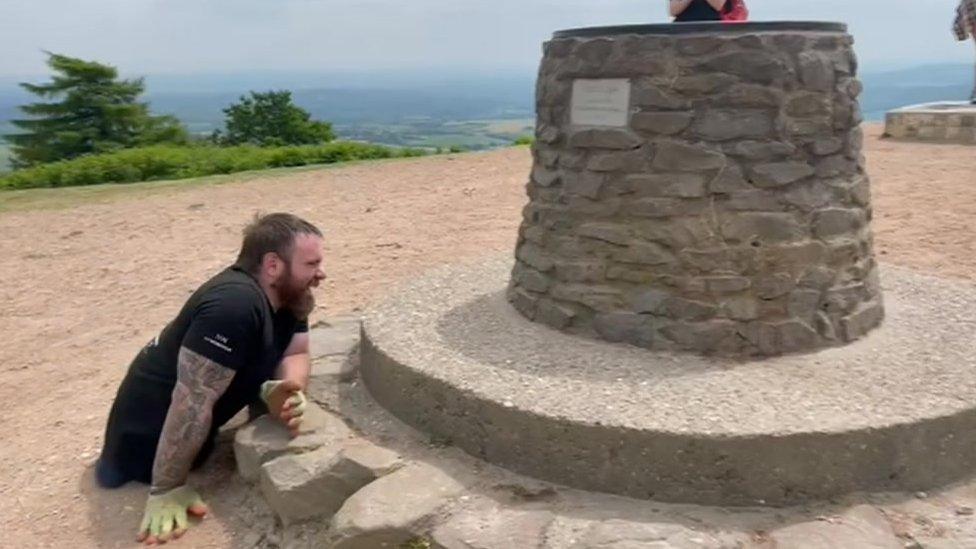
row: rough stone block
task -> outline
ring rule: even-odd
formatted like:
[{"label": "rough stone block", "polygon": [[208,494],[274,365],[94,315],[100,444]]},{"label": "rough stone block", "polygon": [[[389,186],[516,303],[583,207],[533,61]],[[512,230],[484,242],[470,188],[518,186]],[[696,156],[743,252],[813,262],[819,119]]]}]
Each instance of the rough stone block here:
[{"label": "rough stone block", "polygon": [[755,283],[755,289],[757,296],[765,300],[771,300],[786,295],[794,288],[796,284],[794,280],[789,274],[781,273],[763,276],[757,279]]},{"label": "rough stone block", "polygon": [[742,242],[784,242],[798,240],[805,236],[805,230],[791,213],[743,212],[732,216],[728,216],[721,226],[721,234],[727,239]]},{"label": "rough stone block", "polygon": [[626,208],[629,214],[637,217],[656,218],[665,218],[700,214],[707,206],[707,202],[701,200],[665,198],[646,198],[631,201],[627,203]]},{"label": "rough stone block", "polygon": [[635,106],[642,107],[660,109],[680,110],[690,108],[690,102],[676,94],[670,93],[655,86],[639,83],[633,87],[633,94],[632,101]]},{"label": "rough stone block", "polygon": [[611,255],[618,262],[645,265],[661,265],[674,262],[675,259],[672,253],[662,246],[651,242],[638,242],[634,241],[625,249],[616,252]]},{"label": "rough stone block", "polygon": [[710,94],[723,89],[733,84],[738,82],[738,79],[731,75],[719,73],[706,73],[677,77],[671,84],[673,89],[677,90],[687,95],[699,95]]},{"label": "rough stone block", "polygon": [[659,290],[646,290],[634,296],[630,303],[630,307],[634,312],[642,314],[665,314],[666,310],[665,308],[666,304],[671,297],[670,293]]},{"label": "rough stone block", "polygon": [[606,180],[605,176],[601,173],[587,172],[579,173],[566,173],[563,177],[563,187],[568,194],[580,196],[592,199],[598,198]]},{"label": "rough stone block", "polygon": [[790,97],[786,104],[785,110],[788,115],[800,118],[820,116],[829,116],[831,113],[831,104],[828,96],[822,93],[808,92],[802,92]]},{"label": "rough stone block", "polygon": [[733,164],[729,164],[722,168],[719,172],[709,184],[709,191],[714,194],[727,194],[752,190],[754,189],[745,179],[740,168]]},{"label": "rough stone block", "polygon": [[694,323],[682,322],[663,327],[659,330],[660,334],[677,345],[681,349],[705,353],[728,353],[738,351],[741,347],[741,341],[736,334],[736,322],[727,320],[711,320],[706,322],[698,322]]},{"label": "rough stone block", "polygon": [[538,185],[544,187],[549,187],[558,185],[561,179],[561,174],[558,170],[546,168],[541,166],[537,166],[532,170],[531,181]]},{"label": "rough stone block", "polygon": [[604,281],[607,269],[606,264],[601,262],[583,261],[557,262],[555,270],[555,277],[559,280],[565,282],[599,282]]},{"label": "rough stone block", "polygon": [[834,204],[843,203],[846,192],[841,188],[830,185],[822,181],[814,180],[794,187],[784,192],[779,193],[781,201],[802,211],[808,212]]},{"label": "rough stone block", "polygon": [[627,186],[639,195],[661,197],[696,198],[706,196],[706,179],[702,174],[688,173],[654,173],[650,174],[632,175],[627,177]]},{"label": "rough stone block", "polygon": [[676,50],[682,55],[692,57],[697,57],[711,52],[728,42],[721,37],[701,35],[702,36],[693,36],[683,39],[676,44]]},{"label": "rough stone block", "polygon": [[722,303],[721,309],[724,315],[733,320],[744,321],[756,320],[759,316],[759,303],[755,298],[747,296],[738,297],[732,298]]},{"label": "rough stone block", "polygon": [[647,347],[650,347],[653,339],[653,327],[649,324],[646,316],[637,313],[621,312],[615,312],[596,315],[593,322],[593,327],[602,338],[612,342],[625,342]]},{"label": "rough stone block", "polygon": [[866,222],[866,213],[861,209],[828,208],[817,212],[814,220],[813,227],[814,235],[819,238],[824,239],[833,237],[850,235],[857,232]]},{"label": "rough stone block", "polygon": [[569,137],[569,146],[577,148],[610,149],[615,150],[628,150],[637,148],[642,144],[642,140],[638,136],[627,130],[615,129],[584,129],[574,131]]},{"label": "rough stone block", "polygon": [[465,488],[461,483],[439,469],[426,464],[414,463],[369,484],[351,496],[333,518],[330,538],[327,546],[333,549],[376,549],[385,547],[394,549],[417,534],[416,527],[453,499],[462,494]]},{"label": "rough stone block", "polygon": [[[576,312],[572,309],[566,306],[557,304],[547,299],[540,299],[536,308],[535,320],[542,323],[557,329],[563,329],[569,326],[576,316]],[[594,294],[588,295],[580,296],[579,302],[584,303],[592,303],[597,299],[602,298],[603,294]]]},{"label": "rough stone block", "polygon": [[793,144],[777,141],[760,141],[748,140],[736,142],[729,150],[729,153],[749,160],[762,161],[766,161],[779,158],[788,157],[796,152],[796,148]]},{"label": "rough stone block", "polygon": [[723,72],[735,75],[745,80],[763,84],[768,84],[788,77],[792,72],[780,59],[768,52],[746,51],[739,51],[722,54],[708,59],[699,66],[703,68],[717,72]]},{"label": "rough stone block", "polygon": [[262,466],[260,486],[266,500],[285,525],[315,517],[332,517],[349,497],[363,487],[380,477],[396,470],[403,463],[395,452],[362,441],[346,448],[326,448],[303,454],[281,456]]},{"label": "rough stone block", "polygon": [[749,278],[738,276],[716,276],[714,277],[707,277],[703,279],[705,283],[707,290],[712,293],[719,294],[725,294],[743,291],[751,287],[752,283]]},{"label": "rough stone block", "polygon": [[727,535],[699,532],[678,524],[670,523],[643,523],[612,519],[592,525],[569,549],[612,548],[618,549],[655,548],[665,549],[674,548],[719,549],[744,546],[745,541],[744,536]]},{"label": "rough stone block", "polygon": [[779,322],[753,322],[739,329],[740,334],[759,349],[762,354],[769,355],[799,351],[813,347],[819,340],[819,334],[808,325],[798,320],[790,320]]},{"label": "rough stone block", "polygon": [[540,547],[548,527],[555,517],[549,511],[524,511],[498,508],[497,504],[487,503],[474,509],[464,511],[453,516],[434,530],[431,536],[434,546],[440,549],[507,549]]},{"label": "rough stone block", "polygon": [[622,152],[607,152],[597,153],[590,157],[587,163],[587,169],[594,172],[638,172],[643,170],[648,162],[648,157],[643,150],[637,150]]},{"label": "rough stone block", "polygon": [[709,109],[702,112],[691,127],[693,133],[709,141],[724,141],[733,139],[754,138],[762,138],[767,137],[772,133],[774,124],[773,116],[770,112],[763,110],[725,110]]},{"label": "rough stone block", "polygon": [[780,90],[775,88],[752,84],[744,83],[732,85],[728,90],[715,97],[718,104],[740,107],[771,107],[778,108],[784,101],[785,94]]},{"label": "rough stone block", "polygon": [[631,122],[631,127],[638,130],[665,135],[671,135],[679,133],[686,129],[690,125],[693,115],[689,112],[643,112],[632,115]]},{"label": "rough stone block", "polygon": [[759,212],[782,212],[787,211],[787,207],[781,199],[781,193],[762,190],[751,189],[746,191],[731,193],[723,200],[717,201],[716,204],[720,205],[726,209],[738,212],[748,211]]},{"label": "rough stone block", "polygon": [[603,241],[618,245],[626,245],[632,240],[632,236],[628,227],[622,224],[612,223],[595,222],[582,224],[577,230],[577,234],[582,237]]},{"label": "rough stone block", "polygon": [[884,309],[881,301],[872,301],[860,304],[855,312],[841,319],[841,330],[845,341],[853,341],[865,335],[872,329],[878,326],[882,321],[884,317]]},{"label": "rough stone block", "polygon": [[507,293],[507,298],[514,308],[524,316],[531,320],[535,318],[538,298],[531,293],[516,286],[509,289]]},{"label": "rough stone block", "polygon": [[846,512],[838,520],[806,522],[792,525],[770,532],[770,538],[777,547],[788,547],[798,549],[817,549],[829,547],[834,548],[848,547],[862,549],[900,549],[904,546],[896,536],[884,515],[875,508],[862,504]]},{"label": "rough stone block", "polygon": [[527,266],[523,263],[518,263],[513,270],[513,276],[520,286],[532,292],[545,292],[550,286],[552,281],[549,277]]},{"label": "rough stone block", "polygon": [[798,57],[799,63],[799,72],[801,81],[806,88],[814,91],[827,92],[833,89],[835,81],[834,74],[834,69],[830,60],[825,55],[818,52],[801,52]]},{"label": "rough stone block", "polygon": [[844,148],[844,141],[837,137],[829,137],[827,138],[819,139],[813,142],[811,149],[816,155],[823,156],[831,155],[840,151]]},{"label": "rough stone block", "polygon": [[342,420],[316,406],[309,406],[305,414],[300,434],[294,439],[290,438],[287,429],[278,421],[266,415],[261,417],[242,427],[235,433],[234,452],[239,474],[248,481],[258,480],[262,464],[285,454],[310,452],[326,445],[332,446],[341,443],[350,436],[351,432]]},{"label": "rough stone block", "polygon": [[538,271],[543,272],[547,272],[553,269],[554,265],[552,258],[548,257],[541,248],[531,243],[525,242],[519,248],[517,254],[517,258]]},{"label": "rough stone block", "polygon": [[719,245],[721,241],[712,228],[709,219],[695,217],[689,218],[664,220],[660,219],[649,219],[633,223],[632,227],[637,235],[646,240],[663,244],[670,248],[679,250],[692,246],[696,247],[714,245]]},{"label": "rough stone block", "polygon": [[821,292],[817,290],[805,289],[798,289],[791,292],[789,296],[787,309],[790,316],[808,322],[812,322],[821,300]]},{"label": "rough stone block", "polygon": [[653,165],[655,169],[670,171],[702,171],[721,168],[725,165],[726,161],[725,155],[719,151],[699,145],[695,145],[673,141],[665,141],[657,144]]},{"label": "rough stone block", "polygon": [[781,187],[808,177],[814,175],[815,169],[807,163],[794,161],[761,164],[756,166],[752,169],[753,183],[757,186],[765,188],[770,188]]}]

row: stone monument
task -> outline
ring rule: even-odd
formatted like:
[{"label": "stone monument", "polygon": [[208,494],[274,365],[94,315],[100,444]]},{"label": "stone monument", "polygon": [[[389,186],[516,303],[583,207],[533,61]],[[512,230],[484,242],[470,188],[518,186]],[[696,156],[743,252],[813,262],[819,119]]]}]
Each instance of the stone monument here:
[{"label": "stone monument", "polygon": [[888,266],[881,278],[872,247],[870,184],[864,168],[854,42],[841,24],[806,22],[724,24],[717,23],[591,28],[557,32],[545,46],[537,86],[537,126],[528,196],[514,256],[444,268],[407,284],[370,309],[364,320],[360,375],[375,400],[402,420],[481,459],[548,481],[634,497],[721,505],[789,504],[862,490],[920,490],[963,477],[976,467],[976,360],[972,352],[976,305],[973,289]]},{"label": "stone monument", "polygon": [[654,30],[654,34],[593,37],[571,32],[560,33],[547,47],[539,77],[537,101],[539,132],[509,299],[528,318],[559,328],[649,348],[740,355],[773,355],[851,342],[881,322],[883,310],[871,240],[869,183],[861,161],[861,119],[856,100],[860,88],[850,39],[837,24],[765,25],[766,33],[732,36],[689,34],[683,25]]}]

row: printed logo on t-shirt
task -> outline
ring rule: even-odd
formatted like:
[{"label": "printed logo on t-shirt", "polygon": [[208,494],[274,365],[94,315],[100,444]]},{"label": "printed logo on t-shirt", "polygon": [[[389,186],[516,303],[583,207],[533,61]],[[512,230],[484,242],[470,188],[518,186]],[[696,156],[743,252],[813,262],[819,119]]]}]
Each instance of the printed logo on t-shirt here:
[{"label": "printed logo on t-shirt", "polygon": [[223,350],[227,352],[232,352],[232,348],[227,345],[229,338],[220,334],[216,334],[212,339],[210,336],[205,336],[204,340]]}]

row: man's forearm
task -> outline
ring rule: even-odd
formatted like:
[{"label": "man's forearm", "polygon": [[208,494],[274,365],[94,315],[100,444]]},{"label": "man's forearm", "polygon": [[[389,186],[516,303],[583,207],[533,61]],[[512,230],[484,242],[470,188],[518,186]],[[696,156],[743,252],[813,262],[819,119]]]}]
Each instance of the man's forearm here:
[{"label": "man's forearm", "polygon": [[185,348],[181,348],[179,353],[177,382],[158,445],[153,466],[151,493],[161,493],[182,485],[185,481],[193,461],[208,436],[212,422],[212,412],[214,404],[227,388],[235,372]]},{"label": "man's forearm", "polygon": [[292,380],[299,384],[303,391],[307,389],[311,368],[311,361],[309,353],[297,353],[283,357],[276,373],[276,378],[282,380]]}]

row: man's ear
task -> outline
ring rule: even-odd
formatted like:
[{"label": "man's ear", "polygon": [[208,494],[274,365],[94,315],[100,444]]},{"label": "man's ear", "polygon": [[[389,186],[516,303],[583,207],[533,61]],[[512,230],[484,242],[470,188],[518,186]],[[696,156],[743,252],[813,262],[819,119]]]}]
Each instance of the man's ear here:
[{"label": "man's ear", "polygon": [[274,279],[279,276],[283,266],[281,259],[275,252],[267,252],[262,257],[262,270]]}]

